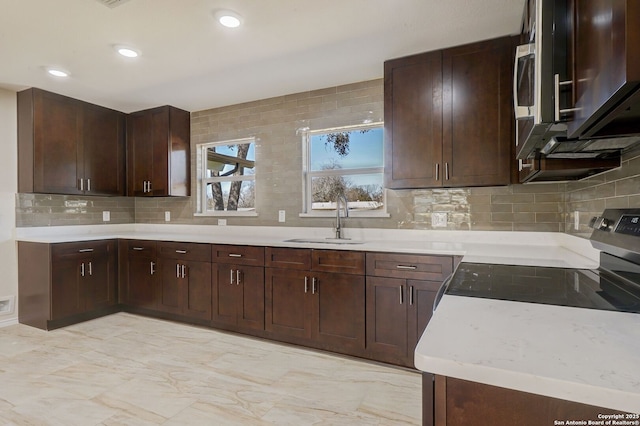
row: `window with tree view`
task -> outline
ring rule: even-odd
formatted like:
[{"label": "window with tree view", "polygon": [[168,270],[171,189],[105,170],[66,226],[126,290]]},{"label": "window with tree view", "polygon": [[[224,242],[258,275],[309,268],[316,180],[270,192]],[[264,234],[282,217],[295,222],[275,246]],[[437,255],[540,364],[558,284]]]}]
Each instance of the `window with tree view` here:
[{"label": "window with tree view", "polygon": [[199,144],[198,149],[198,183],[199,189],[198,212],[216,214],[255,214],[255,140],[251,138],[228,141]]},{"label": "window with tree view", "polygon": [[364,126],[357,126],[306,132],[305,139],[307,157],[306,172],[306,203],[307,213],[319,214],[323,211],[335,211],[337,195],[343,194],[346,196],[350,213],[365,212],[385,212],[383,181],[383,130],[381,122]]}]

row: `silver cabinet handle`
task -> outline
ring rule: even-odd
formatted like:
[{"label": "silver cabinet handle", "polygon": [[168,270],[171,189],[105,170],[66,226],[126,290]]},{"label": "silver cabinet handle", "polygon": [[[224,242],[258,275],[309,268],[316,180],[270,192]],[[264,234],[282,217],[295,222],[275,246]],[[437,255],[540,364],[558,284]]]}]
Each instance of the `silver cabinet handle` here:
[{"label": "silver cabinet handle", "polygon": [[236,285],[240,285],[241,283],[241,272],[238,268],[238,270],[236,270]]},{"label": "silver cabinet handle", "polygon": [[229,253],[228,256],[228,257],[241,258],[242,256],[242,254]]},{"label": "silver cabinet handle", "polygon": [[84,277],[85,275],[85,266],[84,262],[82,263],[81,264],[81,276]]},{"label": "silver cabinet handle", "polygon": [[519,105],[518,96],[518,64],[519,60],[527,56],[531,56],[535,55],[535,45],[532,43],[518,46],[516,50],[514,69],[513,82],[514,109],[516,121],[518,119],[534,116],[533,115],[532,107]]},{"label": "silver cabinet handle", "polygon": [[560,97],[560,86],[571,85],[573,84],[573,81],[566,81],[560,82],[559,74],[554,74],[554,120],[557,122],[561,121],[561,116],[568,113],[578,111],[581,109],[579,108],[573,108],[561,109],[559,97]]},{"label": "silver cabinet handle", "polygon": [[308,293],[308,278],[306,275],[304,278],[304,292],[307,293]]},{"label": "silver cabinet handle", "polygon": [[154,275],[155,271],[155,262],[151,261],[150,264],[150,275]]},{"label": "silver cabinet handle", "polygon": [[318,292],[317,284],[318,282],[316,277],[313,277],[312,280],[312,294],[316,294],[317,290]]},{"label": "silver cabinet handle", "polygon": [[87,180],[87,191],[91,191],[91,181],[89,177]]},{"label": "silver cabinet handle", "polygon": [[399,288],[399,299],[401,306],[404,302],[404,295],[403,288],[401,285]]},{"label": "silver cabinet handle", "polygon": [[521,171],[527,168],[531,168],[534,166],[530,163],[524,163],[524,160],[520,159],[518,161],[519,171]]},{"label": "silver cabinet handle", "polygon": [[416,270],[417,268],[417,266],[411,265],[396,265],[396,268],[402,270]]},{"label": "silver cabinet handle", "polygon": [[414,286],[410,286],[409,291],[409,304],[412,305],[414,304]]},{"label": "silver cabinet handle", "polygon": [[79,189],[80,191],[84,191],[84,181],[83,179],[79,179]]},{"label": "silver cabinet handle", "polygon": [[180,265],[178,264],[176,264],[176,277],[179,278],[180,278]]},{"label": "silver cabinet handle", "polygon": [[186,254],[187,252],[187,250],[175,250],[176,253],[181,254]]},{"label": "silver cabinet handle", "polygon": [[152,182],[150,181],[148,181],[147,185],[148,189],[148,192],[152,192]]},{"label": "silver cabinet handle", "polygon": [[88,272],[91,277],[92,275],[92,262],[89,262],[88,265]]},{"label": "silver cabinet handle", "polygon": [[445,162],[445,180],[449,180],[449,167],[448,162]]},{"label": "silver cabinet handle", "polygon": [[435,163],[435,180],[438,181],[439,179],[439,163]]},{"label": "silver cabinet handle", "polygon": [[137,251],[142,251],[145,249],[142,247],[132,247],[132,250]]},{"label": "silver cabinet handle", "polygon": [[147,180],[143,181],[143,193],[146,193],[147,191],[147,181],[145,181]]},{"label": "silver cabinet handle", "polygon": [[230,271],[230,284],[233,285],[234,283],[234,271],[232,268]]},{"label": "silver cabinet handle", "polygon": [[185,278],[186,276],[186,265],[182,264],[184,265],[181,265],[181,278]]},{"label": "silver cabinet handle", "polygon": [[81,249],[77,251],[80,253],[85,253],[92,252],[95,250],[92,248],[89,248],[85,249]]}]

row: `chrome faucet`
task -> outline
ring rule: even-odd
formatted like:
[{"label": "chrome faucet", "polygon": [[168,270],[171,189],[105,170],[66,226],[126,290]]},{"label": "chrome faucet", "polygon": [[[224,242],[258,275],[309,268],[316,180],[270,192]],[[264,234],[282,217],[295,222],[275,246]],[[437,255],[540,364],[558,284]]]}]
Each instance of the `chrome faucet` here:
[{"label": "chrome faucet", "polygon": [[335,239],[347,239],[342,237],[342,230],[340,216],[340,202],[342,201],[343,205],[344,213],[345,218],[349,216],[348,211],[348,202],[346,197],[344,193],[340,194],[336,197],[336,220]]}]

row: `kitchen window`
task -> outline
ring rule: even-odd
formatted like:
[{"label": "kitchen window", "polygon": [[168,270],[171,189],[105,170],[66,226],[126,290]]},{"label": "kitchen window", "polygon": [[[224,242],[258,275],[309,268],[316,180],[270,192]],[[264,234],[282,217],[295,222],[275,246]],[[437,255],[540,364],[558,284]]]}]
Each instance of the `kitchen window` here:
[{"label": "kitchen window", "polygon": [[343,194],[346,196],[350,215],[359,216],[388,216],[386,212],[385,193],[383,185],[383,130],[382,123],[370,123],[372,124],[308,131],[303,133],[304,170],[305,206],[305,215],[316,216],[335,215],[337,195]]},{"label": "kitchen window", "polygon": [[197,148],[197,210],[196,215],[219,215],[256,216],[255,201],[255,138],[249,138],[232,140],[199,144]]}]

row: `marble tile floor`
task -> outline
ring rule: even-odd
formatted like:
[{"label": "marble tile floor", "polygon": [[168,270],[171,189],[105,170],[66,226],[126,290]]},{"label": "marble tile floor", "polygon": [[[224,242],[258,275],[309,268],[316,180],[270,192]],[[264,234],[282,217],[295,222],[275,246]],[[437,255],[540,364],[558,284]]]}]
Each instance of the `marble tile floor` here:
[{"label": "marble tile floor", "polygon": [[0,328],[0,425],[62,425],[268,425],[419,425],[421,418],[421,382],[419,373],[345,357],[202,328],[123,313],[117,314],[48,332],[22,325]]}]

